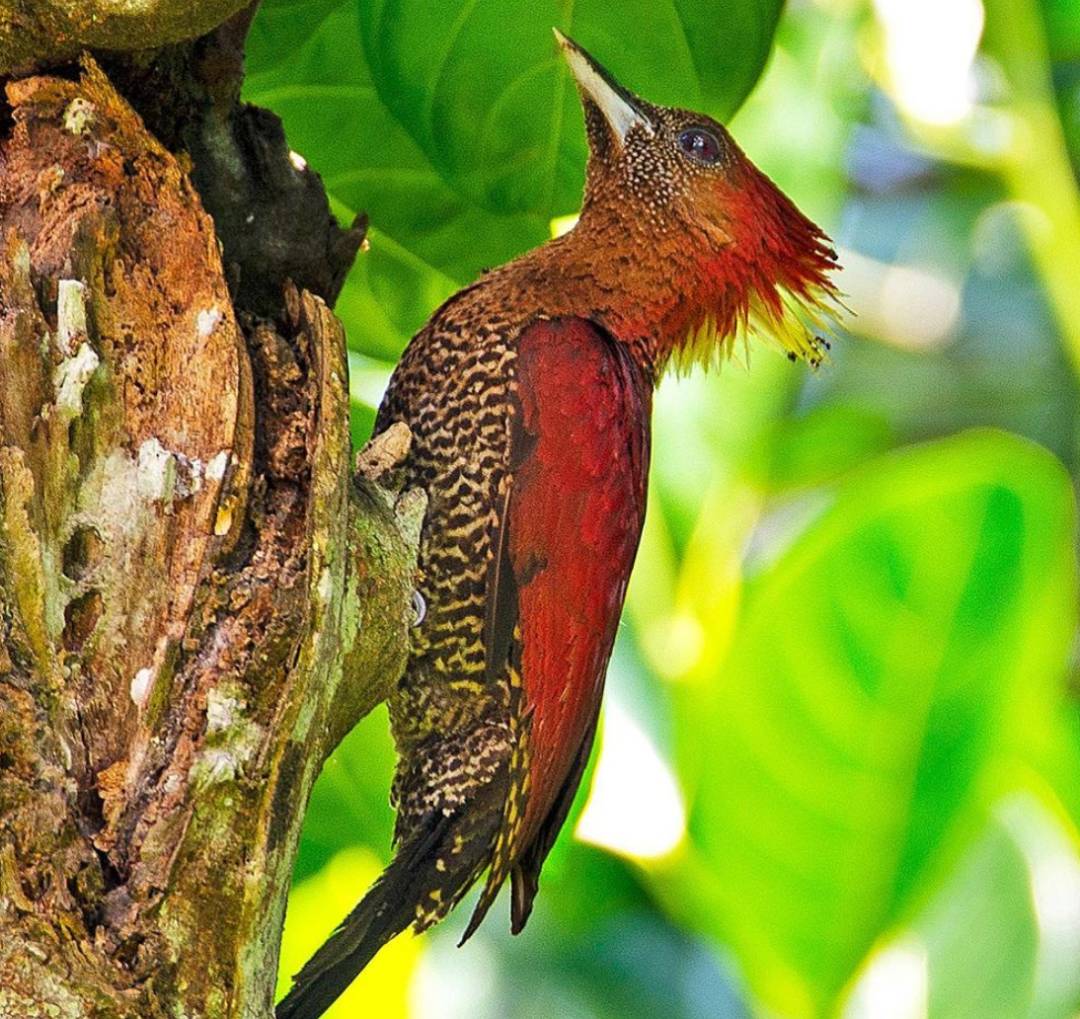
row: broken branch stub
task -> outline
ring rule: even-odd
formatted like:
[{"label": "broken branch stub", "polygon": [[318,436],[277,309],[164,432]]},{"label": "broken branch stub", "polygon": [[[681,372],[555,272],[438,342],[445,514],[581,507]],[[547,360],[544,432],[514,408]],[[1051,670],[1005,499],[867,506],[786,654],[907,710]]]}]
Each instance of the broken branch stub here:
[{"label": "broken branch stub", "polygon": [[415,562],[417,501],[351,476],[344,340],[340,325],[318,297],[291,289],[276,319],[237,318],[229,299],[214,230],[186,174],[92,64],[77,81],[40,77],[8,84],[11,125],[0,146],[0,566],[0,1016],[268,1015],[285,898],[304,804],[322,761],[340,735],[387,693],[404,663]]}]

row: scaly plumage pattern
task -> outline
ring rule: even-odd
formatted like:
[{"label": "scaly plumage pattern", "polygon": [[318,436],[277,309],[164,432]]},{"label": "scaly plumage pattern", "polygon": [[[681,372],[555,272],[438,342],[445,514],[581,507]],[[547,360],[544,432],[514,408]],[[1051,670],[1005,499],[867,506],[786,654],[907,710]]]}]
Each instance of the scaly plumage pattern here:
[{"label": "scaly plumage pattern", "polygon": [[572,232],[490,273],[446,302],[411,342],[396,369],[376,422],[377,432],[403,420],[414,435],[405,484],[425,489],[430,501],[421,540],[419,590],[428,612],[415,628],[408,668],[389,704],[399,761],[391,796],[397,812],[395,859],[374,887],[302,971],[278,1011],[279,1019],[313,1019],[324,1011],[385,942],[408,926],[423,930],[444,917],[486,869],[489,875],[465,937],[475,930],[507,877],[513,876],[512,927],[520,931],[530,913],[542,865],[568,812],[592,745],[605,673],[644,517],[652,386],[668,363],[683,367],[728,354],[737,338],[760,333],[816,367],[825,348],[816,331],[826,325],[837,294],[828,277],[836,259],[823,234],[749,162],[721,126],[702,114],[654,106],[631,95],[575,44],[559,36],[582,97],[591,152],[581,218]]}]

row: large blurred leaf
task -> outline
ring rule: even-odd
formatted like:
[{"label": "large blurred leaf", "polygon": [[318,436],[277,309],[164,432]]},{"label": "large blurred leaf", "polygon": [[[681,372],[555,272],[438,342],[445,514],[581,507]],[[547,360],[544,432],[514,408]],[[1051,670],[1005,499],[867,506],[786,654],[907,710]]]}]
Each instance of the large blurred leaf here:
[{"label": "large blurred leaf", "polygon": [[[984,1019],[1016,1019],[1031,1015],[1039,937],[1027,865],[1022,849],[1003,824],[995,819],[962,860],[960,866],[908,929],[873,953],[844,1010],[844,1019],[875,1019],[882,1015],[919,1015],[931,1019],[961,1019],[968,1016]],[[1056,1019],[1064,1019],[1065,1010],[1049,1013]]]},{"label": "large blurred leaf", "polygon": [[1080,58],[1080,10],[1072,0],[1041,0],[1041,8],[1046,28],[1046,34],[1052,57],[1056,60],[1075,60]]},{"label": "large blurred leaf", "polygon": [[550,27],[556,25],[575,35],[630,85],[652,99],[700,107],[727,117],[745,97],[764,64],[782,0],[736,0],[720,5],[674,0],[641,0],[520,3],[325,0],[272,0],[262,5],[249,39],[247,98],[282,115],[291,145],[321,173],[340,213],[368,210],[372,225],[372,251],[361,259],[338,305],[356,350],[391,358],[441,299],[479,273],[546,239],[551,218],[577,209],[584,172],[584,134],[569,74],[558,58]]},{"label": "large blurred leaf", "polygon": [[667,893],[686,918],[733,945],[756,991],[785,1015],[818,1015],[834,997],[882,928],[904,914],[949,867],[982,817],[992,776],[1001,780],[1001,756],[1047,725],[1056,702],[1075,618],[1072,495],[1061,466],[1041,449],[1001,433],[975,433],[883,458],[838,485],[830,507],[751,587],[730,655],[708,705],[684,737],[703,742],[697,757],[707,763],[691,816],[693,845]]},{"label": "large blurred leaf", "polygon": [[967,1015],[991,1019],[1010,1019],[1028,1014],[1032,998],[1038,947],[1038,927],[1033,905],[1028,871],[1022,850],[1001,823],[994,823],[976,843],[962,865],[914,925],[926,950],[928,965],[928,1019],[955,1019]]},{"label": "large blurred leaf", "polygon": [[471,0],[371,0],[360,6],[364,46],[377,94],[427,156],[440,176],[470,200],[495,212],[520,211],[547,218],[574,210],[579,202],[586,151],[575,89],[552,40],[551,27],[555,25],[591,50],[632,90],[655,101],[704,109],[727,118],[748,93],[764,64],[781,4],[776,0],[706,4],[689,0],[576,0],[538,0],[529,4]]},{"label": "large blurred leaf", "polygon": [[[930,1019],[1018,1019],[1064,1019],[1075,1016],[1080,996],[1080,977],[1075,964],[1080,938],[1080,863],[1076,855],[1076,833],[1056,815],[1054,805],[1023,792],[998,802],[985,830],[958,863],[954,871],[906,927],[872,952],[843,1010],[844,1019],[877,1019],[882,1015],[918,1014]],[[903,1010],[897,996],[912,1007]]]}]

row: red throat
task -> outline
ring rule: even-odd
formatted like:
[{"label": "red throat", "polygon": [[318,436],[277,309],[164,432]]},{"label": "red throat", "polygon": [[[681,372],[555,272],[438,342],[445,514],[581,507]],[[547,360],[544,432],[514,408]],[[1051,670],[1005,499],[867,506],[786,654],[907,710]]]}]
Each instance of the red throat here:
[{"label": "red throat", "polygon": [[674,330],[662,337],[668,357],[681,371],[697,363],[707,366],[731,355],[738,344],[746,348],[752,336],[776,345],[793,359],[803,359],[815,368],[822,362],[840,305],[838,293],[829,276],[837,267],[836,254],[825,234],[761,173],[746,163],[747,179],[738,193],[731,194],[724,203],[731,242],[717,249],[701,251],[695,257],[695,268],[687,277],[696,281],[696,292],[685,295],[685,321],[673,321]]},{"label": "red throat", "polygon": [[[724,226],[703,228],[692,213],[675,219],[669,229],[662,231],[648,250],[636,250],[633,263],[614,254],[601,263],[617,267],[618,279],[600,279],[600,292],[619,295],[600,316],[612,334],[635,347],[643,344],[656,374],[671,364],[680,372],[698,364],[708,367],[729,357],[738,345],[747,348],[751,337],[758,337],[816,368],[823,360],[842,305],[830,276],[839,266],[829,238],[759,171],[745,160],[739,183],[707,197],[716,208],[711,217]],[[586,242],[594,247],[606,240],[625,245],[626,227],[622,216],[617,240],[601,227],[583,223]]]}]

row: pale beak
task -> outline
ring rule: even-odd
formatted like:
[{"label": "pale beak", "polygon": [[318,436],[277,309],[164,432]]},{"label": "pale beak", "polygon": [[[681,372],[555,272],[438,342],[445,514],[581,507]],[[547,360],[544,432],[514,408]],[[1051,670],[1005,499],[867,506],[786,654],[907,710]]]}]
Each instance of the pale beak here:
[{"label": "pale beak", "polygon": [[555,28],[553,31],[573,74],[583,99],[586,103],[591,102],[603,116],[609,128],[621,147],[631,130],[637,127],[651,137],[655,131],[654,125],[639,107],[636,97],[617,83],[613,77],[581,47]]}]

